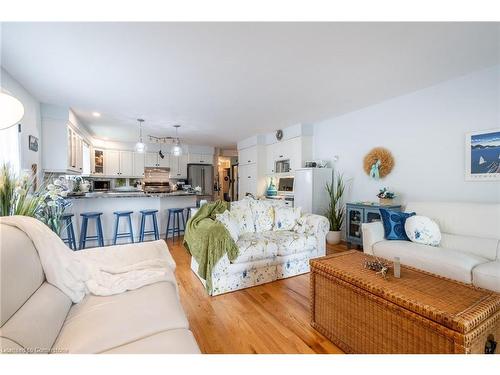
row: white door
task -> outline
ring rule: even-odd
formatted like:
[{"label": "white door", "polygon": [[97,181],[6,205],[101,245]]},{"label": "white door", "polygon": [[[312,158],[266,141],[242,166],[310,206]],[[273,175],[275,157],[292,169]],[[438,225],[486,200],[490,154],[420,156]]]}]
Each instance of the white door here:
[{"label": "white door", "polygon": [[141,153],[135,152],[133,154],[133,176],[138,177],[144,177],[145,157],[145,153]]},{"label": "white door", "polygon": [[271,174],[275,173],[275,163],[277,151],[278,144],[274,143],[266,146],[266,172],[267,174]]},{"label": "white door", "polygon": [[112,176],[119,176],[120,170],[120,152],[116,150],[106,150],[105,153],[105,175]]},{"label": "white door", "polygon": [[75,157],[76,161],[76,168],[79,174],[83,172],[83,141],[81,137],[77,134],[75,132],[76,138],[75,153],[76,153]]},{"label": "white door", "polygon": [[250,193],[256,196],[257,192],[257,168],[256,164],[251,164],[247,165],[239,166],[239,195],[240,199],[244,197],[246,193]]},{"label": "white door", "polygon": [[119,172],[121,176],[132,176],[134,171],[133,164],[133,152],[131,151],[120,151],[120,168]]},{"label": "white door", "polygon": [[255,147],[245,148],[247,149],[241,149],[239,152],[239,164],[242,165],[256,163],[257,159],[257,146],[253,146]]},{"label": "white door", "polygon": [[146,152],[145,155],[145,166],[148,167],[155,167],[159,166],[158,161],[158,153],[154,152]]}]

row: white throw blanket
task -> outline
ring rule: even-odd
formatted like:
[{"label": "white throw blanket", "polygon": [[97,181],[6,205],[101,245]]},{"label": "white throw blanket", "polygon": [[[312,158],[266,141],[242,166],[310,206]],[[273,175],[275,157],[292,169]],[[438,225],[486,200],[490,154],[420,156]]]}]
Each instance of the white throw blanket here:
[{"label": "white throw blanket", "polygon": [[24,232],[32,241],[38,253],[47,281],[61,290],[75,303],[80,302],[87,293],[103,296],[117,294],[160,281],[170,281],[177,287],[174,274],[175,264],[164,241],[158,241],[91,249],[82,251],[71,251],[60,238],[43,223],[36,219],[24,216],[8,216],[0,218],[0,225],[7,225],[15,227]]}]

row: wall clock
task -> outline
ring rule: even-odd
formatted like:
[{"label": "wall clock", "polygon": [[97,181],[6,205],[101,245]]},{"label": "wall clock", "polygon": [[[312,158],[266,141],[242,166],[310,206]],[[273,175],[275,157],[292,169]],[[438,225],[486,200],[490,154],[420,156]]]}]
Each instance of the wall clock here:
[{"label": "wall clock", "polygon": [[277,140],[280,141],[282,140],[283,136],[283,131],[280,129],[276,131],[276,135],[275,135]]}]

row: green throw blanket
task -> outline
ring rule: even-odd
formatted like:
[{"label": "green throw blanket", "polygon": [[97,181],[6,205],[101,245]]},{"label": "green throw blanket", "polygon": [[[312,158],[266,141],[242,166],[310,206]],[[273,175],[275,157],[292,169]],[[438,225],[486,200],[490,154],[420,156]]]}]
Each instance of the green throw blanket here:
[{"label": "green throw blanket", "polygon": [[203,205],[193,217],[187,222],[184,238],[184,245],[199,264],[198,271],[198,275],[206,281],[206,288],[209,294],[212,290],[212,269],[221,258],[227,253],[228,257],[230,261],[236,259],[238,255],[238,248],[223,224],[215,220],[216,214],[222,213],[228,209],[228,203],[219,200],[215,202]]}]

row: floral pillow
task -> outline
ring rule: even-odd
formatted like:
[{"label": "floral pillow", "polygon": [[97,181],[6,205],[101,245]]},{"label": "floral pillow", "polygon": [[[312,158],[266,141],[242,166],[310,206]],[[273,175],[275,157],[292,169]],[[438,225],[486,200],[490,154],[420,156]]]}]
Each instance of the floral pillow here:
[{"label": "floral pillow", "polygon": [[240,201],[231,202],[230,209],[231,215],[235,218],[239,225],[239,234],[247,233],[251,233],[255,232],[252,213],[250,206],[249,199],[245,199]]},{"label": "floral pillow", "polygon": [[299,207],[295,208],[289,207],[275,207],[274,210],[275,214],[274,225],[274,231],[287,230],[293,230],[299,219],[301,215],[301,211]]},{"label": "floral pillow", "polygon": [[408,218],[405,224],[405,230],[406,234],[411,241],[414,242],[432,246],[439,246],[441,239],[441,233],[439,227],[436,222],[427,217],[423,216],[416,215]]},{"label": "floral pillow", "polygon": [[250,202],[250,206],[252,213],[255,232],[259,232],[270,231],[273,229],[275,217],[274,213],[274,209],[272,205],[268,202],[263,200],[255,200]]},{"label": "floral pillow", "polygon": [[230,211],[226,210],[221,214],[217,214],[216,216],[216,220],[222,223],[229,233],[234,242],[238,242],[237,241],[239,237],[239,224],[235,217],[234,217]]}]

